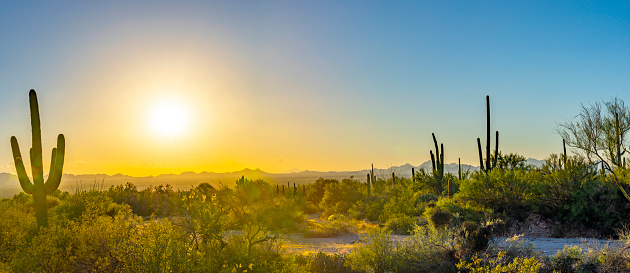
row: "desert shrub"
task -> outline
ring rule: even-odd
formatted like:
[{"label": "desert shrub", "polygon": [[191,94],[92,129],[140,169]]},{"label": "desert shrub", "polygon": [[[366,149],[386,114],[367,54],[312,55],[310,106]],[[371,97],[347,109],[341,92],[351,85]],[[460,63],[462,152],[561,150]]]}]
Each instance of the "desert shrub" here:
[{"label": "desert shrub", "polygon": [[60,223],[54,220],[47,228],[41,228],[37,234],[31,237],[19,248],[15,251],[10,263],[11,272],[58,272],[115,271],[120,269],[122,259],[130,254],[126,251],[134,224],[134,222],[127,219],[131,214],[125,213],[117,215],[113,218],[109,216],[98,216],[88,221],[72,221]]},{"label": "desert shrub", "polygon": [[494,240],[489,246],[486,252],[491,255],[498,255],[499,252],[504,251],[506,259],[510,260],[517,257],[526,258],[537,257],[538,253],[534,249],[534,244],[528,241],[523,240],[523,234],[519,235],[516,235],[506,239],[504,244],[500,246]]},{"label": "desert shrub", "polygon": [[427,226],[414,226],[413,235],[405,240],[397,249],[396,258],[396,266],[397,272],[456,272],[455,265],[457,261],[457,251],[454,239],[455,234],[454,230],[449,228],[443,229],[437,229]]},{"label": "desert shrub", "polygon": [[457,244],[459,251],[465,254],[478,252],[485,251],[492,236],[491,230],[493,226],[487,225],[483,225],[483,226],[472,221],[464,221],[461,226],[457,237]]},{"label": "desert shrub", "polygon": [[465,221],[483,222],[491,218],[496,218],[494,213],[492,209],[483,207],[480,205],[455,198],[440,198],[435,204],[436,207],[440,209],[450,213],[452,215],[456,215],[460,220]]},{"label": "desert shrub", "polygon": [[[499,151],[496,165],[492,167],[504,170],[526,170],[531,167],[526,164],[526,160],[524,156],[515,153],[503,154]],[[491,156],[491,161],[494,161],[494,153]]]},{"label": "desert shrub", "polygon": [[366,219],[370,221],[377,221],[381,216],[384,209],[385,204],[388,199],[383,196],[377,196],[373,195],[362,200],[356,201],[353,205],[348,211],[349,216],[355,219]]},{"label": "desert shrub", "polygon": [[172,188],[172,186],[168,185],[150,186],[142,190],[138,190],[136,186],[129,182],[123,186],[124,185],[111,186],[106,192],[109,197],[117,204],[128,204],[134,214],[147,218],[153,215],[161,217],[172,216],[177,211],[176,204],[178,200],[178,194]]},{"label": "desert shrub", "polygon": [[407,235],[411,234],[413,228],[417,221],[415,217],[402,214],[398,214],[390,217],[385,224],[385,228],[392,231],[392,233],[396,234]]},{"label": "desert shrub", "polygon": [[333,214],[347,214],[349,209],[353,207],[357,201],[362,200],[363,196],[361,190],[360,181],[352,179],[343,179],[341,183],[326,184],[324,196],[319,206],[323,209],[322,217],[327,217]]},{"label": "desert shrub", "polygon": [[324,196],[326,186],[330,184],[339,184],[339,181],[335,179],[325,179],[320,177],[320,178],[316,180],[313,184],[312,183],[308,189],[308,191],[306,197],[307,202],[311,203],[315,206],[319,206]]},{"label": "desert shrub", "polygon": [[[540,204],[537,210],[547,217],[578,228],[592,228],[604,235],[614,235],[616,230],[625,222],[626,216],[630,211],[630,203],[625,200],[611,178],[603,178],[599,175],[595,165],[588,163],[583,159],[576,157],[568,157],[566,166],[559,165],[556,155],[551,155],[541,169],[542,177],[539,193]],[[620,169],[619,173],[623,176],[625,172]]]},{"label": "desert shrub", "polygon": [[304,237],[311,238],[326,238],[335,237],[350,233],[356,230],[356,221],[350,221],[343,215],[339,214],[335,214],[330,216],[327,221],[324,221],[320,223],[313,223],[306,229],[304,233]]},{"label": "desert shrub", "polygon": [[329,254],[321,252],[315,254],[299,255],[292,255],[286,258],[286,265],[282,270],[282,272],[301,272],[308,273],[306,272],[321,273],[346,273],[362,272],[353,270],[348,264],[348,259],[346,255],[337,253],[333,254]]},{"label": "desert shrub", "polygon": [[403,185],[393,189],[389,192],[388,192],[383,201],[383,206],[378,217],[379,221],[383,222],[387,222],[390,218],[395,217],[400,217],[400,215],[415,216],[420,216],[420,211],[417,207],[417,197],[414,192],[408,189]]},{"label": "desert shrub", "polygon": [[505,252],[499,252],[496,257],[490,257],[487,255],[483,255],[483,259],[476,254],[473,256],[470,262],[462,260],[457,264],[457,268],[462,272],[479,273],[501,273],[505,272],[524,273],[538,273],[542,267],[542,264],[534,258],[526,258],[516,257],[512,259],[506,259]]},{"label": "desert shrub", "polygon": [[376,229],[361,237],[362,243],[348,256],[351,267],[355,270],[361,270],[378,273],[387,272],[396,272],[397,270],[395,262],[396,247],[390,242],[390,232],[382,229]]},{"label": "desert shrub", "polygon": [[532,207],[536,202],[537,186],[540,180],[538,172],[516,169],[518,170],[510,170],[494,169],[487,175],[483,172],[479,171],[473,174],[470,180],[463,181],[460,185],[460,191],[457,196],[458,200],[471,201],[498,212],[504,212],[509,216],[513,216],[520,219],[525,217],[530,212]]},{"label": "desert shrub", "polygon": [[605,246],[596,252],[591,250],[584,254],[582,261],[577,268],[579,272],[616,272],[620,273],[625,272],[630,272],[630,264],[628,260],[627,248],[623,247],[617,247]]},{"label": "desert shrub", "polygon": [[[432,194],[438,196],[444,194],[446,189],[447,189],[449,178],[455,178],[451,175],[447,174],[443,177],[439,177],[432,173],[425,170],[421,168],[415,174],[415,178],[413,184],[414,191],[419,192],[423,194]],[[453,188],[457,188],[454,184]]]},{"label": "desert shrub", "polygon": [[34,215],[25,203],[16,202],[12,200],[5,199],[0,204],[0,264],[7,263],[12,260],[12,257],[19,248],[27,243],[30,237],[31,237],[37,233],[37,227]]},{"label": "desert shrub", "polygon": [[299,195],[291,196],[278,196],[274,188],[268,183],[262,180],[253,181],[243,178],[237,181],[235,189],[232,191],[226,189],[224,195],[233,196],[228,202],[231,207],[231,215],[242,222],[250,221],[252,220],[265,226],[266,229],[280,231],[295,231],[299,223],[303,222],[305,217],[303,212],[304,208],[304,197]]},{"label": "desert shrub", "polygon": [[552,270],[556,270],[560,272],[565,272],[569,273],[573,272],[577,272],[577,268],[578,268],[582,261],[583,256],[582,249],[577,246],[566,246],[560,251],[558,253],[551,257],[551,264]]},{"label": "desert shrub", "polygon": [[451,213],[445,210],[443,210],[437,207],[430,207],[425,210],[424,215],[425,218],[432,227],[438,229],[444,229],[449,226],[453,217]]},{"label": "desert shrub", "polygon": [[106,193],[93,190],[88,191],[78,191],[74,194],[64,198],[60,205],[51,210],[52,212],[58,216],[70,220],[78,220],[82,217],[93,217],[101,215],[107,215],[113,217],[120,213],[126,213],[130,209],[128,205],[114,203]]}]

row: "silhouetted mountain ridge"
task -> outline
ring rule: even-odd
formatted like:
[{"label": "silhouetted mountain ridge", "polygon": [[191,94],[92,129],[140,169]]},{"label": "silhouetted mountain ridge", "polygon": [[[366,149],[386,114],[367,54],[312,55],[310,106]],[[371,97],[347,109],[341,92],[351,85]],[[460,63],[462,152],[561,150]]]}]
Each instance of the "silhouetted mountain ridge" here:
[{"label": "silhouetted mountain ridge", "polygon": [[[104,174],[84,174],[80,175],[68,174],[63,175],[60,187],[62,191],[72,192],[78,188],[85,189],[99,189],[104,190],[113,185],[123,185],[129,182],[141,189],[151,186],[170,184],[175,189],[185,190],[204,182],[217,186],[222,185],[233,186],[238,179],[243,176],[251,180],[262,179],[271,183],[282,185],[289,183],[303,184],[312,183],[320,177],[340,180],[352,177],[357,180],[366,181],[366,174],[370,171],[368,168],[354,171],[314,171],[308,170],[286,173],[270,173],[257,169],[246,168],[242,170],[224,173],[204,172],[197,173],[192,171],[183,172],[179,174],[163,174],[155,176],[137,177],[121,174],[108,175]],[[375,176],[380,177],[390,177],[393,171],[396,176],[410,178],[412,168],[430,171],[433,167],[430,160],[417,166],[407,163],[402,165],[385,168],[375,168]],[[0,197],[9,197],[21,191],[17,176],[9,173],[0,173]],[[457,163],[450,163],[445,165],[445,171],[457,175],[459,167]],[[538,166],[543,164],[544,160],[528,158],[526,163]],[[462,171],[468,170],[473,171],[480,168],[462,163]]]}]

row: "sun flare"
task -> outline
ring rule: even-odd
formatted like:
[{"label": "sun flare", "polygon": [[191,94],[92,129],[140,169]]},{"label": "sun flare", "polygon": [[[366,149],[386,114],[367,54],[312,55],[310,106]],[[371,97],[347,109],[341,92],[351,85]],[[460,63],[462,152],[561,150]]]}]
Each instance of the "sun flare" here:
[{"label": "sun flare", "polygon": [[149,120],[150,126],[154,132],[162,136],[169,136],[169,137],[183,134],[188,128],[191,116],[187,108],[183,104],[173,101],[161,101],[163,102],[156,103],[150,111],[149,116]]}]

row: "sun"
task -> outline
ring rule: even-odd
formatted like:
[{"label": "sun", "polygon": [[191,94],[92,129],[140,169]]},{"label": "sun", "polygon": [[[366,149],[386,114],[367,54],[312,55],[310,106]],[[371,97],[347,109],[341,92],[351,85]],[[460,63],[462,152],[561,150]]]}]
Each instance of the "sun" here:
[{"label": "sun", "polygon": [[171,137],[183,134],[188,130],[191,117],[189,110],[183,103],[172,100],[164,100],[154,104],[149,113],[149,124],[153,131],[153,132],[162,136]]}]

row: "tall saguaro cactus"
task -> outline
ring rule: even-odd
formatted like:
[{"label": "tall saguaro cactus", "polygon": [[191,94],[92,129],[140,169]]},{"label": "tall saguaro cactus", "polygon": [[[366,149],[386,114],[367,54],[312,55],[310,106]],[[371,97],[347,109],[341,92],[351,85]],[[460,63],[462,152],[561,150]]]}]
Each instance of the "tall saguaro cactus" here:
[{"label": "tall saguaro cactus", "polygon": [[490,109],[489,96],[486,96],[487,120],[487,129],[486,162],[484,169],[483,155],[482,151],[480,138],[477,138],[478,149],[479,153],[480,164],[480,168],[487,173],[492,170],[493,167],[496,166],[498,158],[498,154],[499,132],[496,130],[494,158],[491,163],[490,148],[491,143],[490,138],[491,131],[490,128]]},{"label": "tall saguaro cactus", "polygon": [[11,144],[14,161],[20,184],[25,193],[33,195],[37,222],[39,227],[48,225],[46,196],[56,191],[59,186],[61,180],[64,162],[65,146],[65,139],[63,134],[59,134],[57,140],[57,147],[52,149],[51,163],[48,177],[44,183],[42,152],[40,119],[37,98],[35,90],[31,89],[29,93],[29,98],[32,133],[32,147],[30,150],[30,159],[33,178],[33,182],[30,181],[25,169],[23,160],[16,136],[11,136]]},{"label": "tall saguaro cactus", "polygon": [[438,147],[437,141],[435,136],[433,132],[432,135],[436,151],[435,156],[431,150],[430,153],[432,164],[433,172],[436,177],[441,180],[443,178],[444,172],[444,151],[443,144],[440,144],[440,147]]}]

